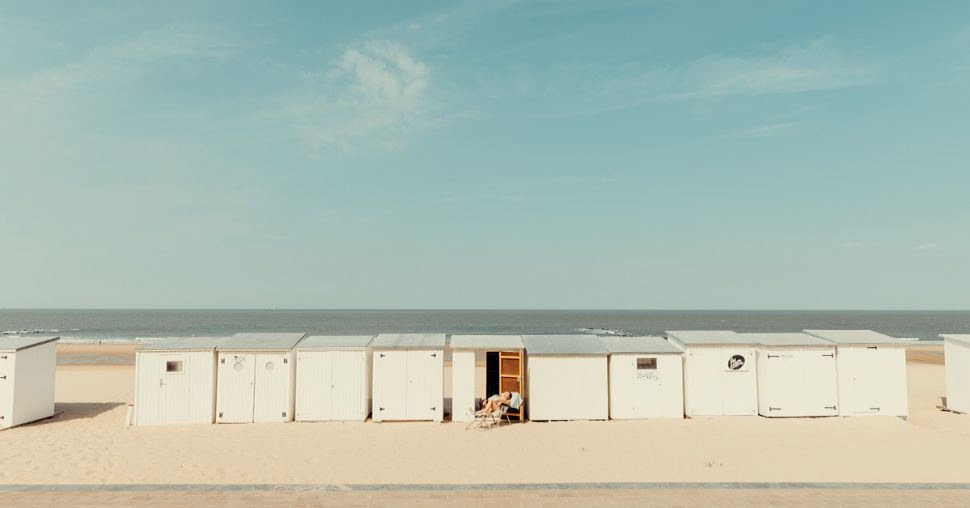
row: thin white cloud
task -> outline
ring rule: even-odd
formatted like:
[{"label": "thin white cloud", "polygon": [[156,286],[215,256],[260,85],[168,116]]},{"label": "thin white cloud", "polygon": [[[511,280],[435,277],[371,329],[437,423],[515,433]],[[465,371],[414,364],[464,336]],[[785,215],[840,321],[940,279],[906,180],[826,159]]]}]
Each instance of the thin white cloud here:
[{"label": "thin white cloud", "polygon": [[864,248],[864,243],[856,241],[847,241],[842,244],[842,247],[846,250],[856,250]]},{"label": "thin white cloud", "polygon": [[787,123],[778,123],[743,129],[734,132],[726,135],[727,138],[755,138],[774,137],[787,134],[795,127],[800,124],[797,122],[791,122]]},{"label": "thin white cloud", "polygon": [[941,249],[941,247],[938,243],[927,242],[926,243],[922,243],[916,246],[916,250],[923,251],[932,251]]},{"label": "thin white cloud", "polygon": [[618,111],[654,103],[736,96],[757,96],[811,92],[869,85],[875,81],[876,72],[870,65],[841,53],[830,40],[820,39],[801,46],[789,46],[772,52],[742,55],[709,55],[678,66],[665,66],[633,64],[615,68],[573,66],[565,70],[546,87],[554,91],[565,81],[574,81],[584,86],[592,99],[604,104],[558,113],[550,117],[569,117]]},{"label": "thin white cloud", "polygon": [[202,59],[225,58],[240,45],[213,35],[203,27],[183,27],[173,26],[141,33],[115,43],[94,47],[75,60],[56,66],[43,69],[16,82],[15,91],[24,96],[46,98],[57,93],[74,92],[87,86],[128,80],[154,68],[162,61],[177,59]]},{"label": "thin white cloud", "polygon": [[436,120],[431,113],[432,103],[428,94],[432,72],[430,67],[403,45],[392,41],[370,40],[346,49],[321,77],[312,79],[308,88],[290,94],[283,100],[286,104],[283,112],[303,141],[314,150],[320,151],[332,148],[353,151],[363,146],[393,148],[405,145],[412,133],[435,124]]}]

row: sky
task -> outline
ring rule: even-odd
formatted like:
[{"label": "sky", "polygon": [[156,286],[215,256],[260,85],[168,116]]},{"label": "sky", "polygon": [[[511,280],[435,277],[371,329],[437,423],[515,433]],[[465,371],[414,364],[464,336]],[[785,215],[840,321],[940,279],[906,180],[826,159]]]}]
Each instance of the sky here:
[{"label": "sky", "polygon": [[452,2],[0,2],[0,308],[865,309],[970,309],[970,2],[818,1]]}]

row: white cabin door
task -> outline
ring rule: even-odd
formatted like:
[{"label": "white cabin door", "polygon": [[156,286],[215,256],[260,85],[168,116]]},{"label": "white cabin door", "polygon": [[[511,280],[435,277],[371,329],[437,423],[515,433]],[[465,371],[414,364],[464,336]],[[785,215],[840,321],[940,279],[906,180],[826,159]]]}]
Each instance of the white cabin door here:
[{"label": "white cabin door", "polygon": [[802,379],[800,371],[800,354],[798,350],[784,349],[780,350],[768,350],[762,357],[765,383],[757,389],[764,390],[767,407],[762,408],[762,414],[766,416],[798,416],[801,409]]},{"label": "white cabin door", "polygon": [[255,357],[255,375],[254,422],[286,422],[293,418],[290,413],[291,367],[289,353],[257,353]]},{"label": "white cabin door", "polygon": [[341,421],[363,420],[363,399],[365,370],[363,358],[367,355],[360,351],[334,351],[332,354],[333,358],[331,399],[332,403],[332,412],[331,419]]},{"label": "white cabin door", "polygon": [[755,370],[756,361],[754,355],[754,351],[750,348],[725,346],[721,348],[720,369],[722,377],[723,415],[753,415],[757,413],[757,382]]},{"label": "white cabin door", "polygon": [[429,350],[407,350],[407,397],[406,420],[437,420],[443,402],[441,393],[442,377],[442,352]]},{"label": "white cabin door", "polygon": [[[136,388],[135,413],[136,425],[149,425],[158,423],[158,399],[160,388],[162,382],[157,354],[149,353],[137,353],[136,358],[136,371],[137,375]],[[5,401],[4,380],[0,378],[0,416],[4,415]],[[0,376],[6,375],[4,371],[4,360],[0,359]],[[0,420],[0,427],[4,422]]]},{"label": "white cabin door", "polygon": [[332,359],[333,353],[329,351],[301,351],[297,353],[297,369],[296,420],[301,421],[325,421],[331,419],[332,382]]},{"label": "white cabin door", "polygon": [[158,361],[157,369],[159,381],[158,396],[157,423],[164,424],[186,423],[189,419],[189,374],[187,370],[189,362],[185,353],[166,353],[157,355]]},{"label": "white cabin door", "polygon": [[707,416],[723,414],[723,380],[722,371],[726,368],[722,364],[719,348],[706,347],[704,348],[692,348],[687,350],[686,397],[687,412],[688,416]]},{"label": "white cabin door", "polygon": [[630,417],[637,418],[652,418],[660,416],[661,411],[662,395],[660,372],[660,358],[656,356],[636,356],[629,358],[629,367],[632,374],[632,385]]},{"label": "white cabin door", "polygon": [[373,393],[373,421],[394,420],[406,420],[407,374],[407,352],[403,350],[387,350],[373,352],[373,374],[374,378]]},{"label": "white cabin door", "polygon": [[217,423],[248,423],[253,421],[255,373],[255,354],[231,353],[219,352],[218,375]]},{"label": "white cabin door", "polygon": [[804,390],[804,408],[803,415],[810,416],[838,416],[838,382],[837,367],[834,348],[832,349],[814,349],[802,351],[800,360],[803,386]]},{"label": "white cabin door", "polygon": [[882,409],[882,401],[881,394],[883,375],[880,371],[880,360],[882,356],[877,347],[872,346],[865,348],[857,348],[853,350],[852,374],[853,378],[852,382],[854,405],[852,409],[854,413],[863,413],[878,414]]}]

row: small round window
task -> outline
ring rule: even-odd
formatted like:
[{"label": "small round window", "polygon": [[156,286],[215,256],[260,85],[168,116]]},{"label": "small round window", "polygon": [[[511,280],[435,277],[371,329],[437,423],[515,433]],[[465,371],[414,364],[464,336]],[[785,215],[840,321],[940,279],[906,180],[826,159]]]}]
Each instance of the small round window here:
[{"label": "small round window", "polygon": [[265,364],[265,368],[267,371],[271,371],[274,370],[275,366],[276,365],[272,362],[268,362]]},{"label": "small round window", "polygon": [[234,363],[233,368],[236,371],[242,371],[244,367],[242,362],[238,361]]}]

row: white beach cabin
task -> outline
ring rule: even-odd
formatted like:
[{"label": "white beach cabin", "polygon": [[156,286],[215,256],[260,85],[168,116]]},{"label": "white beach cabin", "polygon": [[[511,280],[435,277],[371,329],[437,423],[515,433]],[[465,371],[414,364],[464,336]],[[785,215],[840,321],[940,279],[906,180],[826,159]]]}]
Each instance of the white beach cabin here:
[{"label": "white beach cabin", "polygon": [[907,416],[908,412],[905,342],[889,336],[869,330],[804,330],[809,334],[833,342],[836,346],[840,416],[874,415]]},{"label": "white beach cabin", "polygon": [[609,351],[609,402],[611,419],[684,418],[683,380],[683,350],[663,338],[651,336],[637,337],[611,337],[600,337],[601,344]]},{"label": "white beach cabin", "polygon": [[213,424],[215,416],[216,380],[216,348],[226,337],[172,337],[152,341],[140,346],[135,355],[136,380],[134,413],[136,426],[168,424]]},{"label": "white beach cabin", "polygon": [[288,422],[294,419],[295,393],[295,352],[293,348],[305,337],[306,333],[240,333],[226,339],[218,345],[217,423]]},{"label": "white beach cabin", "polygon": [[685,350],[684,377],[685,415],[689,417],[702,416],[727,416],[756,415],[758,411],[758,401],[755,341],[731,331],[667,331],[667,335],[670,340]]},{"label": "white beach cabin", "polygon": [[945,369],[946,381],[946,398],[945,405],[948,410],[964,413],[970,412],[970,334],[941,334],[944,341]]},{"label": "white beach cabin", "polygon": [[838,378],[835,345],[828,341],[802,333],[743,333],[739,335],[757,341],[758,413],[766,417],[809,417],[838,415]]},{"label": "white beach cabin", "polygon": [[525,397],[526,407],[530,420],[537,421],[572,420],[606,420],[609,416],[609,399],[607,350],[595,335],[529,335],[522,337],[528,359],[527,366],[528,390]]},{"label": "white beach cabin", "polygon": [[0,429],[5,429],[53,416],[54,412],[54,398],[56,355],[56,343],[60,337],[46,336],[1,336],[0,341]]},{"label": "white beach cabin", "polygon": [[365,421],[371,413],[370,398],[371,379],[370,375],[371,355],[370,344],[374,335],[354,336],[309,336],[296,346],[296,421]]},{"label": "white beach cabin", "polygon": [[441,422],[443,418],[444,386],[444,376],[443,361],[446,338],[445,334],[380,334],[371,343],[373,354],[373,405],[372,418],[373,422],[392,421],[430,421]]},{"label": "white beach cabin", "polygon": [[526,388],[524,373],[525,363],[523,338],[518,335],[454,335],[449,339],[452,356],[452,421],[459,422],[470,421],[474,410],[481,399],[505,391],[518,392],[524,396]]}]

